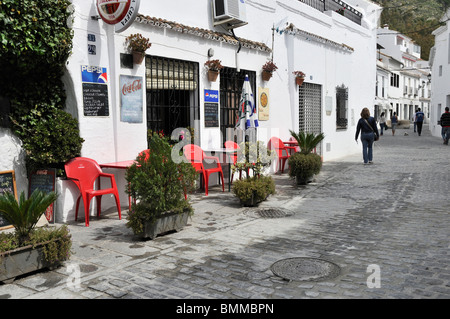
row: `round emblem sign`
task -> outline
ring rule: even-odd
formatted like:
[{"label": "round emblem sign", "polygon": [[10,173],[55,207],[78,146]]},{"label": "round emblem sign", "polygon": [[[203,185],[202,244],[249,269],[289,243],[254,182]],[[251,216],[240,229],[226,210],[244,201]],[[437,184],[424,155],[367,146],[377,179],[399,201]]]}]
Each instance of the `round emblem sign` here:
[{"label": "round emblem sign", "polygon": [[120,32],[124,30],[133,23],[137,15],[140,1],[138,0],[97,0],[97,6],[98,12],[103,21],[108,24],[116,25],[116,32]]}]

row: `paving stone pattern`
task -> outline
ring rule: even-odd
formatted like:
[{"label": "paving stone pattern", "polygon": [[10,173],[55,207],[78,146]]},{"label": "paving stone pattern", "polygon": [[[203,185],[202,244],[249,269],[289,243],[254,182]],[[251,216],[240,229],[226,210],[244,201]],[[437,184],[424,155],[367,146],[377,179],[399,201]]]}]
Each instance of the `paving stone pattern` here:
[{"label": "paving stone pattern", "polygon": [[[450,148],[442,144],[442,139],[430,136],[426,126],[421,137],[417,136],[412,130],[397,130],[395,137],[388,130],[375,145],[373,165],[363,165],[361,154],[349,156],[337,161],[325,163],[321,172],[314,181],[306,186],[296,186],[286,173],[275,175],[277,193],[261,204],[260,208],[274,208],[288,212],[283,218],[264,218],[248,208],[240,207],[238,200],[230,193],[213,188],[207,198],[201,192],[191,195],[196,213],[183,230],[146,241],[136,238],[126,226],[126,219],[118,220],[115,211],[106,214],[99,220],[93,218],[88,229],[82,219],[69,225],[73,240],[73,254],[70,260],[56,270],[39,272],[0,286],[0,298],[20,299],[24,298],[149,299],[223,299],[236,299],[341,298],[345,299],[362,298],[450,298],[449,211],[450,168]],[[340,274],[335,278],[322,281],[288,281],[276,276],[270,269],[275,262],[294,257],[319,258],[340,266]],[[374,265],[379,268],[379,282],[374,277]],[[380,287],[369,287],[368,283],[380,282]],[[81,273],[77,283],[74,268]]]}]

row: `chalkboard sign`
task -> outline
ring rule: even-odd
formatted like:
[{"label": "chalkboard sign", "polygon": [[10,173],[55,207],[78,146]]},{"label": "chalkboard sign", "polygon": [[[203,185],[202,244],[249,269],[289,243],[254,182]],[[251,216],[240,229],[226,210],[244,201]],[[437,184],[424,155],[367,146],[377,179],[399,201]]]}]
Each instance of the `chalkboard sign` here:
[{"label": "chalkboard sign", "polygon": [[[15,172],[12,170],[8,171],[4,171],[0,172],[0,195],[5,193],[8,192],[13,193],[17,200],[17,192],[15,176]],[[0,230],[13,227],[0,215]]]},{"label": "chalkboard sign", "polygon": [[219,127],[218,108],[218,103],[205,103],[204,105],[204,109],[205,127]]},{"label": "chalkboard sign", "polygon": [[[55,191],[55,176],[56,174],[55,169],[47,169],[45,170],[38,170],[32,173],[29,177],[29,197],[37,188],[46,193],[53,192]],[[46,218],[50,222],[54,222],[54,203],[52,203],[47,209],[45,213]]]},{"label": "chalkboard sign", "polygon": [[84,116],[109,116],[108,92],[108,88],[106,84],[87,83],[83,83],[83,104]]}]

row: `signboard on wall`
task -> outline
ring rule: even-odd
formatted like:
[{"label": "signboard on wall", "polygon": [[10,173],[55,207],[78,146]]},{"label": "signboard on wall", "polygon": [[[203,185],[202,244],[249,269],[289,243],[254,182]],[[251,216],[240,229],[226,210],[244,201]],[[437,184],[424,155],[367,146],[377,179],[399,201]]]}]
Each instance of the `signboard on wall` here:
[{"label": "signboard on wall", "polygon": [[219,117],[218,113],[219,107],[218,101],[219,103],[219,91],[217,90],[211,90],[205,89],[204,92],[204,111],[205,127],[219,127]]},{"label": "signboard on wall", "polygon": [[109,116],[108,89],[107,83],[108,83],[107,69],[103,67],[95,66],[82,65],[81,68],[83,95],[83,112],[84,116]]},{"label": "signboard on wall", "polygon": [[261,121],[265,121],[269,120],[269,89],[267,88],[263,88],[259,87],[258,90],[259,97],[258,102],[258,120]]},{"label": "signboard on wall", "polygon": [[143,123],[143,96],[142,77],[122,75],[120,75],[120,89],[121,87],[120,96],[121,106],[120,110],[121,116],[121,121],[131,123]]},{"label": "signboard on wall", "polygon": [[134,21],[138,13],[140,2],[140,0],[97,0],[97,9],[100,16],[105,23],[110,24],[115,26],[115,31],[119,33],[127,29]]},{"label": "signboard on wall", "polygon": [[[29,196],[37,189],[38,189],[45,193],[54,192],[55,190],[55,178],[56,174],[55,169],[47,169],[45,170],[38,170],[32,173],[29,177]],[[48,221],[54,223],[54,203],[52,203],[45,212],[45,216]]]}]

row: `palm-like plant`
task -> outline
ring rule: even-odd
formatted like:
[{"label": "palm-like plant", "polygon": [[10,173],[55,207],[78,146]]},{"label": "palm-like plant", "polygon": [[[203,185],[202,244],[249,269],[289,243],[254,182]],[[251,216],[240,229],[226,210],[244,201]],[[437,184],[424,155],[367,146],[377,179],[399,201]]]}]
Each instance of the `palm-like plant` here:
[{"label": "palm-like plant", "polygon": [[29,199],[25,199],[25,195],[22,191],[18,202],[12,193],[6,193],[0,196],[0,213],[4,219],[14,226],[20,242],[26,241],[29,237],[30,233],[37,223],[44,212],[57,198],[57,194],[53,192],[45,193],[38,189],[36,189],[31,195]]},{"label": "palm-like plant", "polygon": [[291,130],[290,131],[291,136],[295,138],[297,142],[300,149],[300,153],[304,154],[308,154],[312,152],[316,147],[324,138],[325,137],[323,133],[316,134],[314,133],[309,133],[301,132],[297,133]]}]

